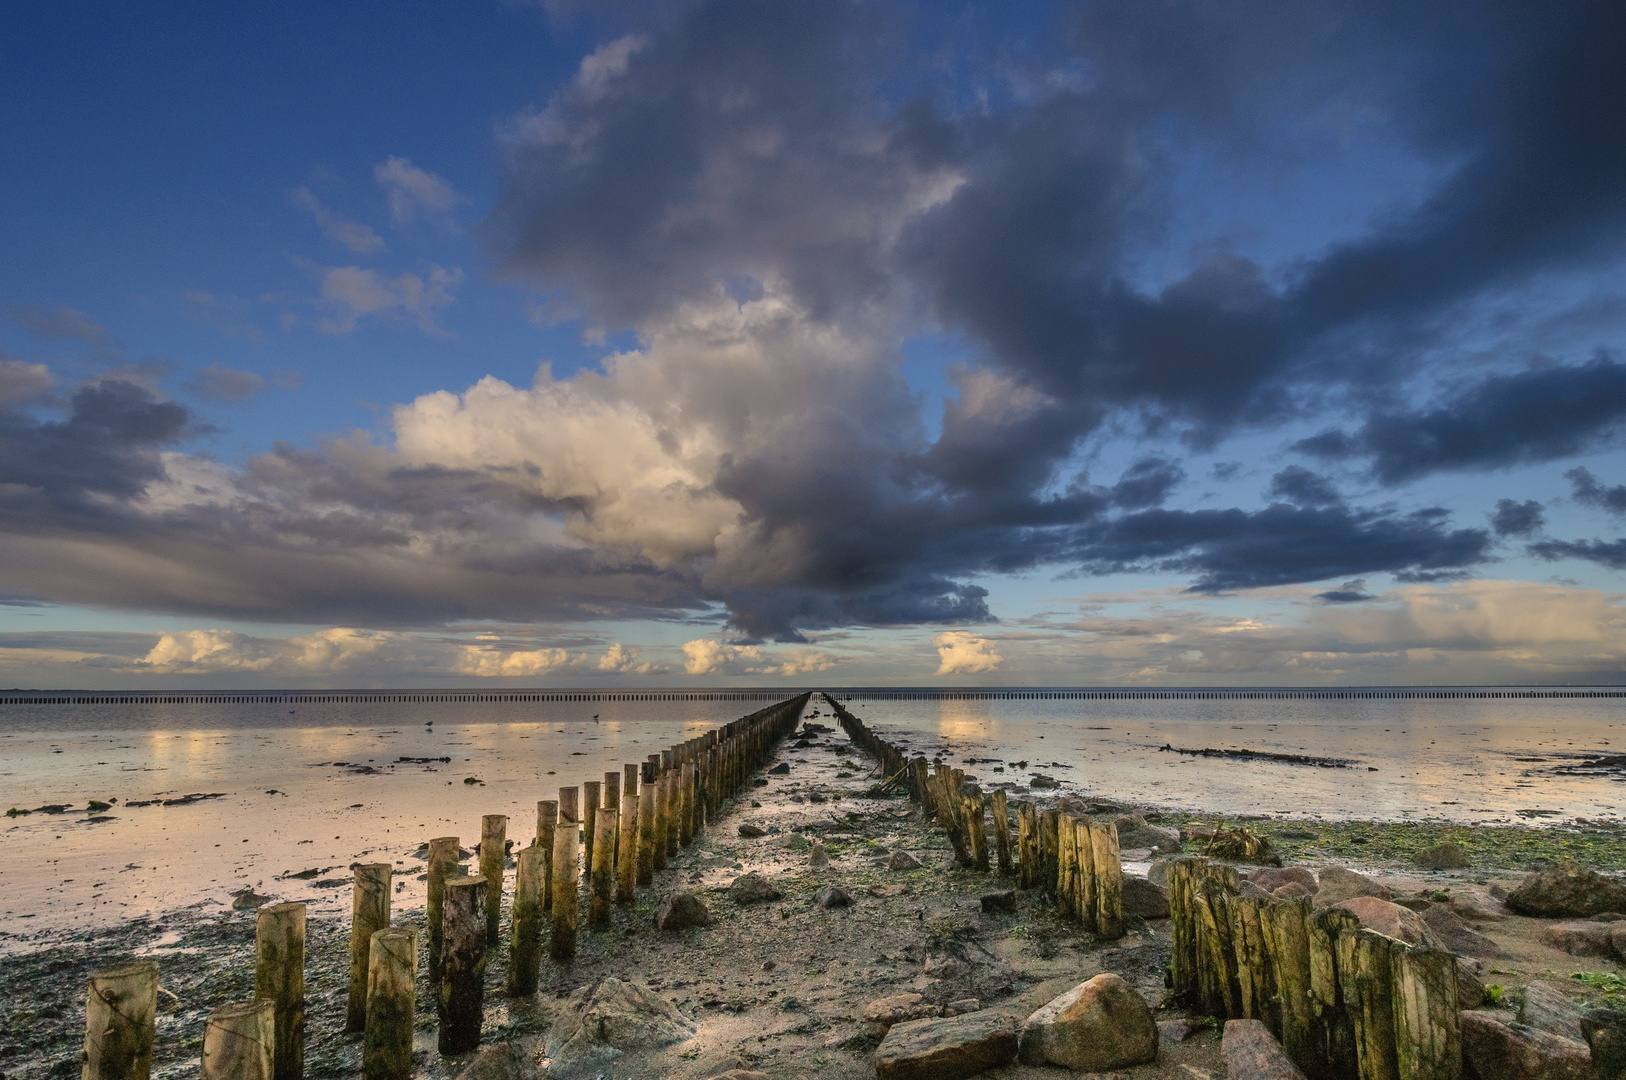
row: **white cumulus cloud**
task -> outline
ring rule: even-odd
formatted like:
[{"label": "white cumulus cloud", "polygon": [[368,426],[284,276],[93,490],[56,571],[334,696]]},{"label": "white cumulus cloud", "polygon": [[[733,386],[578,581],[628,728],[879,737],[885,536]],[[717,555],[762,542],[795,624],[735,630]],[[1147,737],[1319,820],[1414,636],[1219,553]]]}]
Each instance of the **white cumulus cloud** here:
[{"label": "white cumulus cloud", "polygon": [[987,639],[965,631],[951,631],[936,636],[931,640],[940,657],[940,664],[934,675],[940,676],[983,673],[996,670],[1003,661],[1003,657]]}]

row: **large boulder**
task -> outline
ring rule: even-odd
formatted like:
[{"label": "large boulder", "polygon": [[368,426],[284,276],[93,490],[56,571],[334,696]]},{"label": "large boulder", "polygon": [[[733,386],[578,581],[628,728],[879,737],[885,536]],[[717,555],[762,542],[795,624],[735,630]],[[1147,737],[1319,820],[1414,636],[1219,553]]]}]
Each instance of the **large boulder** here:
[{"label": "large boulder", "polygon": [[1145,879],[1127,874],[1122,877],[1122,906],[1124,914],[1137,916],[1143,919],[1164,919],[1170,916],[1168,898],[1165,890]]},{"label": "large boulder", "polygon": [[1545,943],[1573,956],[1612,956],[1614,951],[1612,937],[1618,924],[1583,920],[1574,920],[1555,923],[1542,928],[1542,938]]},{"label": "large boulder", "polygon": [[626,1051],[656,1049],[692,1038],[697,1028],[670,1003],[643,985],[607,977],[595,986],[584,986],[571,995],[555,1018],[546,1046],[550,1077],[597,1075],[608,1063]]},{"label": "large boulder", "polygon": [[1326,867],[1320,871],[1316,901],[1318,907],[1332,906],[1353,898],[1373,896],[1386,900],[1392,899],[1392,894],[1388,888],[1357,872],[1340,867]]},{"label": "large boulder", "polygon": [[1226,1021],[1221,1048],[1225,1063],[1227,1080],[1306,1080],[1304,1074],[1291,1060],[1266,1026],[1260,1020],[1237,1019]]},{"label": "large boulder", "polygon": [[1331,905],[1356,915],[1363,927],[1408,944],[1439,948],[1440,943],[1428,925],[1419,914],[1392,902],[1373,896],[1360,896]]},{"label": "large boulder", "polygon": [[753,871],[740,876],[731,883],[728,889],[729,896],[737,903],[743,905],[780,899],[783,893],[772,880],[760,873]]},{"label": "large boulder", "polygon": [[1456,964],[1459,1010],[1471,1010],[1480,1008],[1484,1003],[1486,965],[1479,959],[1456,956]]},{"label": "large boulder", "polygon": [[1165,854],[1181,852],[1182,848],[1179,830],[1170,828],[1163,828],[1150,824],[1140,815],[1122,815],[1113,820],[1118,832],[1120,850],[1149,849]]},{"label": "large boulder", "polygon": [[982,1011],[951,1018],[928,1018],[893,1025],[875,1053],[874,1062],[878,1080],[962,1080],[1006,1063],[1016,1056],[1018,1045],[1015,1018],[992,1011]]},{"label": "large boulder", "polygon": [[457,1075],[457,1080],[538,1080],[541,1071],[534,1056],[521,1045],[508,1041],[502,1041],[482,1048],[474,1060]]},{"label": "large boulder", "polygon": [[1521,990],[1517,1018],[1520,1023],[1532,1028],[1575,1041],[1585,1041],[1582,1026],[1582,1010],[1568,997],[1545,982],[1532,982]]},{"label": "large boulder", "polygon": [[887,863],[887,869],[894,871],[902,871],[920,869],[922,865],[919,860],[906,851],[899,850],[893,852]]},{"label": "large boulder", "polygon": [[1445,948],[1457,955],[1484,958],[1495,956],[1500,951],[1495,942],[1470,928],[1452,908],[1443,904],[1429,904],[1418,913]]},{"label": "large boulder", "polygon": [[1588,1011],[1582,1018],[1581,1027],[1585,1038],[1590,1047],[1594,1072],[1598,1080],[1626,1080],[1626,1013],[1615,1009],[1602,1008]]},{"label": "large boulder", "polygon": [[654,920],[656,928],[663,931],[676,931],[697,927],[710,926],[713,920],[704,901],[696,893],[684,891],[665,896],[658,904]]},{"label": "large boulder", "polygon": [[1551,1034],[1518,1022],[1510,1013],[1500,1010],[1470,1010],[1460,1013],[1461,1041],[1464,1061],[1471,1066],[1479,1080],[1591,1080],[1591,1053],[1587,1044]]},{"label": "large boulder", "polygon": [[1032,1065],[1051,1064],[1063,1066],[1077,1072],[1095,1072],[1121,1069],[1155,1060],[1160,1036],[1150,1009],[1139,993],[1119,976],[1105,972],[1081,984],[1032,1013],[1022,1027],[1019,1050],[1022,1062]]},{"label": "large boulder", "polygon": [[1510,916],[1503,902],[1484,888],[1452,886],[1447,903],[1453,912],[1465,920],[1477,922],[1501,922]]},{"label": "large boulder", "polygon": [[1290,883],[1296,883],[1305,888],[1308,894],[1314,894],[1318,888],[1318,883],[1314,874],[1303,867],[1268,867],[1255,870],[1247,874],[1247,878],[1268,892],[1274,893],[1283,886]]},{"label": "large boulder", "polygon": [[1626,911],[1626,885],[1590,870],[1567,858],[1554,867],[1532,875],[1506,897],[1506,906],[1517,914],[1553,918],[1585,917],[1606,912]]},{"label": "large boulder", "polygon": [[895,1024],[938,1015],[939,1009],[926,1002],[920,993],[902,993],[877,999],[867,1004],[862,1011],[861,1018],[865,1023],[876,1025],[882,1034]]}]

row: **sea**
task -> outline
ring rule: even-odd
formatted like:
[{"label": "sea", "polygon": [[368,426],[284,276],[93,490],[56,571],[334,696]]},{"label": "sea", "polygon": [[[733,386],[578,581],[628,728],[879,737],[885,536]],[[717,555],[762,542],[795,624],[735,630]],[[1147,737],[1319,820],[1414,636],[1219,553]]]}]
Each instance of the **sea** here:
[{"label": "sea", "polygon": [[[668,690],[410,690],[183,692],[0,691],[0,806],[12,811],[0,827],[0,955],[60,933],[86,931],[174,909],[226,910],[242,888],[347,912],[350,863],[388,860],[409,880],[422,872],[421,847],[432,836],[457,835],[472,849],[485,814],[509,815],[508,838],[529,843],[538,801],[800,691],[684,688]],[[1214,815],[1513,824],[1618,822],[1626,751],[1626,687],[1221,688],[1000,688],[847,688],[828,691],[885,738],[992,784]],[[807,719],[834,725],[827,704],[815,694]]]}]

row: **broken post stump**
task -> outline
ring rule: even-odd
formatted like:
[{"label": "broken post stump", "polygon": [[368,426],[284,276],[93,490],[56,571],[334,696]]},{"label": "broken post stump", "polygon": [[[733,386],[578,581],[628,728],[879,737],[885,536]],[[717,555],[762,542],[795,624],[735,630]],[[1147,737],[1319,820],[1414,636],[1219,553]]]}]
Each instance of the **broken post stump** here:
[{"label": "broken post stump", "polygon": [[390,928],[378,931],[372,936],[369,953],[367,1015],[363,1048],[363,1073],[365,1080],[409,1080],[413,1075],[412,1046],[416,1007],[416,979],[418,968],[418,935],[414,930]]},{"label": "broken post stump", "polygon": [[445,951],[437,998],[439,1022],[438,1048],[442,1054],[464,1053],[478,1048],[483,1020],[483,997],[484,975],[487,962],[485,904],[487,881],[478,877],[460,877],[447,880],[443,913]]},{"label": "broken post stump", "polygon": [[426,871],[427,875],[425,920],[428,932],[428,970],[431,983],[438,982],[443,949],[441,932],[444,883],[448,878],[458,876],[460,837],[453,836],[430,839]]},{"label": "broken post stump", "polygon": [[487,881],[485,898],[486,940],[488,948],[495,947],[500,941],[499,932],[506,859],[506,831],[508,820],[507,815],[485,815],[482,819],[482,836],[479,860],[479,876]]},{"label": "broken post stump", "polygon": [[202,1046],[201,1072],[202,1080],[272,1080],[274,1067],[275,1017],[274,1004],[267,999],[222,1005],[211,1012],[206,1022]]},{"label": "broken post stump", "polygon": [[149,1080],[153,1056],[159,964],[152,960],[144,960],[93,972],[88,979],[86,1036],[82,1060],[82,1080]]},{"label": "broken post stump", "polygon": [[998,871],[1002,875],[1010,873],[1013,866],[1008,812],[1007,795],[1003,789],[996,789],[993,793],[991,799],[993,829]]},{"label": "broken post stump", "polygon": [[507,984],[509,997],[524,997],[535,993],[539,982],[542,933],[545,910],[543,895],[546,884],[546,866],[552,854],[536,845],[520,850],[512,911],[512,939]]},{"label": "broken post stump", "polygon": [[1122,899],[1122,878],[1121,859],[1116,825],[1109,823],[1093,825],[1091,831],[1093,864],[1093,874],[1096,884],[1096,933],[1107,940],[1115,940],[1125,935]]},{"label": "broken post stump", "polygon": [[274,1080],[303,1080],[305,1032],[305,977],[306,905],[300,902],[269,905],[259,908],[256,920],[256,997],[272,1001],[275,1013]]}]

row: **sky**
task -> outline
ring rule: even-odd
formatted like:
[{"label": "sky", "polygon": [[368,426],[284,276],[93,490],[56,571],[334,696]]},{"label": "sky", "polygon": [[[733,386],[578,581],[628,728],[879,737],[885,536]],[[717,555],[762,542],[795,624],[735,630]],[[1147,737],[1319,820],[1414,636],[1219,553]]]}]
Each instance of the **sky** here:
[{"label": "sky", "polygon": [[1606,4],[1085,2],[1048,4],[520,2],[228,5],[65,2],[8,10],[0,57],[0,686],[1345,685],[1610,682],[1626,679],[1626,65],[1626,8]]}]

